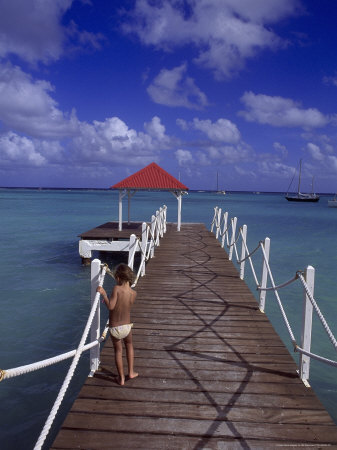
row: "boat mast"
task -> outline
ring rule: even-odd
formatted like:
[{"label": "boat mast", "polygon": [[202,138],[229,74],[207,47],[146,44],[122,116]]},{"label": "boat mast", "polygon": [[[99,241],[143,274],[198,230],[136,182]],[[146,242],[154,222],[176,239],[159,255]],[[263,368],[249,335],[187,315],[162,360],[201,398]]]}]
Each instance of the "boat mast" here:
[{"label": "boat mast", "polygon": [[300,194],[300,189],[301,175],[301,171],[302,159],[300,159],[299,173],[298,188],[298,194]]},{"label": "boat mast", "polygon": [[218,180],[218,170],[217,173],[217,191],[219,191]]}]

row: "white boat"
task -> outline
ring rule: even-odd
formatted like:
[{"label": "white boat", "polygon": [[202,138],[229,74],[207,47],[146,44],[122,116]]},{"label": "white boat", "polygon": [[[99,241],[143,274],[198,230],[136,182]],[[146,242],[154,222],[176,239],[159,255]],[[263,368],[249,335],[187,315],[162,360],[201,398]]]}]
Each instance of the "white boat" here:
[{"label": "white boat", "polygon": [[[299,175],[298,185],[298,189],[296,194],[291,194],[287,193],[285,197],[288,201],[301,202],[318,202],[320,197],[316,194],[313,191],[313,180],[312,183],[312,192],[310,193],[301,193],[300,191],[301,175],[301,170],[302,160],[300,160]],[[291,185],[293,180],[292,180],[289,186]]]},{"label": "white boat", "polygon": [[328,206],[331,207],[336,207],[337,209],[337,193],[334,198],[332,200],[328,200]]}]

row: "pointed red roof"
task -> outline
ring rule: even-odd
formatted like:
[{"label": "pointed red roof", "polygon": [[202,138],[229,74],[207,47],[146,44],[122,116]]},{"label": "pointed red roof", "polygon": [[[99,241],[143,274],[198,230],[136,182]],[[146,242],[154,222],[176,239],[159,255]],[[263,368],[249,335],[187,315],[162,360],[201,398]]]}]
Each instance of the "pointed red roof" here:
[{"label": "pointed red roof", "polygon": [[166,190],[188,190],[188,188],[174,177],[167,172],[155,163],[153,161],[152,163],[140,170],[134,174],[128,177],[116,184],[110,187],[113,189],[143,189]]}]

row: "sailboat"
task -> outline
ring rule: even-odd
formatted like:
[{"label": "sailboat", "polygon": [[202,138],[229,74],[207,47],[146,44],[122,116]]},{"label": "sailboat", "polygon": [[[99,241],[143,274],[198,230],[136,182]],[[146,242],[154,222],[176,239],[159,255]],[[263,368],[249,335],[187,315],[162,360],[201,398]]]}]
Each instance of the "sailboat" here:
[{"label": "sailboat", "polygon": [[225,195],[227,193],[223,190],[219,190],[218,174],[218,171],[217,174],[217,191],[216,189],[217,194],[221,194]]},{"label": "sailboat", "polygon": [[[301,202],[318,202],[320,197],[316,194],[313,191],[313,180],[312,183],[312,192],[310,193],[300,193],[301,174],[302,158],[300,161],[299,170],[299,174],[298,187],[297,194],[291,195],[288,194],[288,191],[285,197],[288,201]],[[292,182],[291,182],[288,188],[288,190],[290,186]]]}]

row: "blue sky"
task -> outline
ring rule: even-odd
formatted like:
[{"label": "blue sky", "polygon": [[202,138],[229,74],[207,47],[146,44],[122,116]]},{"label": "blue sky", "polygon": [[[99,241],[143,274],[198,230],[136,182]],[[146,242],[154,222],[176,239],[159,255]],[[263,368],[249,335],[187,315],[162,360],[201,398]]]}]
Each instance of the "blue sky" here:
[{"label": "blue sky", "polygon": [[192,189],[215,189],[217,171],[221,190],[285,191],[302,157],[302,191],[311,190],[311,177],[315,176],[315,191],[322,192],[337,192],[337,48],[336,5],[330,0],[128,0],[110,2],[102,0],[0,0],[0,186],[83,187],[106,188],[154,161]]}]

